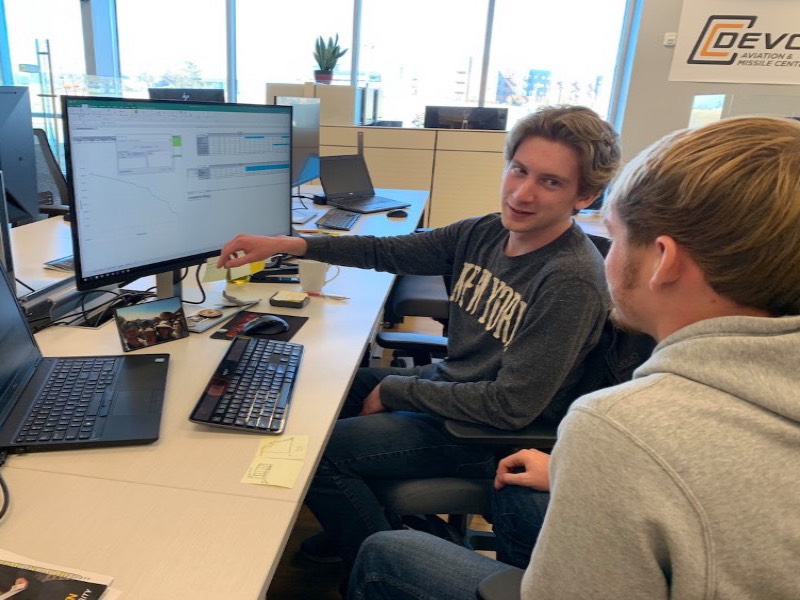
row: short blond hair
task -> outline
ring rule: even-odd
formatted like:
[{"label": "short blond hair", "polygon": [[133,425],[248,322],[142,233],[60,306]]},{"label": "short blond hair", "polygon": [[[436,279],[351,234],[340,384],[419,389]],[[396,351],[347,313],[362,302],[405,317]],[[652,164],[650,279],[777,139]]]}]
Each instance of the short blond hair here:
[{"label": "short blond hair", "polygon": [[583,106],[560,105],[543,107],[517,121],[507,136],[504,154],[506,161],[510,161],[521,143],[531,137],[541,137],[548,140],[563,143],[575,150],[579,156],[580,179],[578,186],[579,196],[598,195],[604,191],[619,168],[621,155],[619,135],[615,132],[612,126],[591,109]]},{"label": "short blond hair", "polygon": [[695,130],[687,130],[668,135],[637,156],[623,171],[612,188],[603,210],[613,210],[626,228],[628,243],[639,246],[650,243],[661,235],[667,235],[687,250],[703,272],[709,285],[718,293],[742,305],[768,311],[776,315],[800,315],[800,123],[789,119],[765,117],[739,117],[720,121]]}]

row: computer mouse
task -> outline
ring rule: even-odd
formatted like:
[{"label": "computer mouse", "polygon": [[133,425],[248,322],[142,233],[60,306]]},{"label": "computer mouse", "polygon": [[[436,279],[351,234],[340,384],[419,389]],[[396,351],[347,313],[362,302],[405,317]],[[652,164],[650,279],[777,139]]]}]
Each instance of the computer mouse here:
[{"label": "computer mouse", "polygon": [[400,209],[397,209],[386,212],[386,216],[392,218],[404,218],[408,217],[408,213],[404,210]]},{"label": "computer mouse", "polygon": [[266,314],[252,320],[245,324],[242,330],[242,334],[247,335],[274,335],[289,331],[289,324],[282,318],[276,315]]}]

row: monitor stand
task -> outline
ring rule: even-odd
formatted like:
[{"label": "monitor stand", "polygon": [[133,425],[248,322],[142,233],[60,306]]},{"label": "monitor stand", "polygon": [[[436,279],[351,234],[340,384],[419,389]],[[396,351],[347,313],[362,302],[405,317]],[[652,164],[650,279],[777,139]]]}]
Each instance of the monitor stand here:
[{"label": "monitor stand", "polygon": [[176,296],[182,299],[182,293],[181,270],[176,270],[160,273],[156,275],[156,295],[157,299],[171,298]]}]

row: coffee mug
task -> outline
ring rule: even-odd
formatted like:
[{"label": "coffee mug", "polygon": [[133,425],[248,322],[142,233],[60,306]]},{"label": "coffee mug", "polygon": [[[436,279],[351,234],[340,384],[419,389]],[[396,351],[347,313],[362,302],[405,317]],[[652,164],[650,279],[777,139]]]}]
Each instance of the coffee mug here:
[{"label": "coffee mug", "polygon": [[333,266],[335,272],[333,276],[326,279],[327,273],[332,266],[327,263],[304,259],[295,259],[294,261],[298,266],[298,270],[301,289],[306,292],[320,292],[325,285],[337,277],[339,273],[339,266]]}]

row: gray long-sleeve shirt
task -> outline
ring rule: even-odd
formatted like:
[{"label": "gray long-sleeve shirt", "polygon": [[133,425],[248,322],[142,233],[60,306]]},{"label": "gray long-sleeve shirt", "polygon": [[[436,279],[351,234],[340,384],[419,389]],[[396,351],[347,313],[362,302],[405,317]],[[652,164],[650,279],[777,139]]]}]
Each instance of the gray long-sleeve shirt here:
[{"label": "gray long-sleeve shirt", "polygon": [[508,429],[522,428],[540,415],[551,420],[560,420],[572,398],[570,392],[581,373],[581,361],[597,342],[609,307],[601,255],[576,224],[549,245],[521,256],[507,257],[503,251],[508,235],[496,213],[484,217],[465,220],[428,232],[393,237],[347,236],[332,238],[309,238],[306,257],[341,265],[369,268],[401,274],[453,275],[449,314],[448,353],[431,378],[389,376],[381,383],[381,401],[388,409],[418,411]]}]

